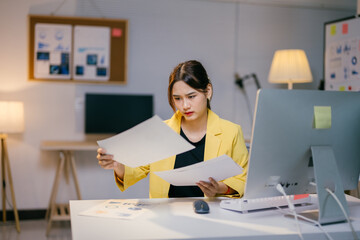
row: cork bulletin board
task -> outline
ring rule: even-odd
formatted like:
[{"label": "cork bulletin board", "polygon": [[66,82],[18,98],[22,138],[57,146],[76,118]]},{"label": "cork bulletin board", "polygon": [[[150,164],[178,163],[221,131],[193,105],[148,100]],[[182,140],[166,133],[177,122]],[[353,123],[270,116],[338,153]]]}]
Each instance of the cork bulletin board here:
[{"label": "cork bulletin board", "polygon": [[128,24],[127,20],[114,19],[72,17],[47,16],[39,15],[29,15],[28,21],[29,27],[29,81],[48,81],[80,83],[113,84],[126,84],[127,70],[127,44]]}]

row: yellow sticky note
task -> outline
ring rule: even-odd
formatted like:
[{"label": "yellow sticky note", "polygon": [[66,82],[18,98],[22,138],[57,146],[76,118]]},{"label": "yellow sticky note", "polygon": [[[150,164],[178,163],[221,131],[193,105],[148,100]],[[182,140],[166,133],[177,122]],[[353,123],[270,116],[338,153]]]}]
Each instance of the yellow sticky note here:
[{"label": "yellow sticky note", "polygon": [[331,25],[330,30],[330,34],[332,35],[336,35],[336,25]]},{"label": "yellow sticky note", "polygon": [[317,129],[327,129],[331,128],[331,106],[314,106],[314,128]]}]

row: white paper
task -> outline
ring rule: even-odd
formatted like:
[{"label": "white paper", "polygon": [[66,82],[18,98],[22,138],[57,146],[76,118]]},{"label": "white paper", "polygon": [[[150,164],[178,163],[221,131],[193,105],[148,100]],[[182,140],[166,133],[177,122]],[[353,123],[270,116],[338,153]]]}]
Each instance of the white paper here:
[{"label": "white paper", "polygon": [[157,115],[139,124],[132,128],[112,137],[103,140],[97,141],[98,145],[106,150],[107,154],[113,155],[115,160],[127,166],[134,167],[143,166],[190,150],[195,147],[189,143],[183,138],[163,122]]},{"label": "white paper", "polygon": [[74,26],[74,67],[73,71],[74,75],[74,79],[79,80],[101,80],[105,81],[109,80],[110,72],[110,27],[88,26]]},{"label": "white paper", "polygon": [[175,186],[187,186],[196,185],[197,182],[202,181],[209,182],[209,177],[212,177],[214,180],[219,181],[229,178],[242,173],[243,169],[228,156],[227,155],[223,155],[209,160],[184,167],[166,171],[155,172],[155,174],[162,178],[171,184]]},{"label": "white paper", "polygon": [[34,71],[34,77],[38,79],[70,79],[71,75],[70,73],[71,59],[71,50],[72,27],[71,25],[57,24],[49,24],[37,23],[35,26]]},{"label": "white paper", "polygon": [[147,211],[154,206],[154,204],[144,203],[139,200],[126,200],[124,199],[120,200],[116,200],[112,199],[104,202],[84,211],[78,214],[83,216],[100,217],[106,218],[129,219],[133,219],[138,216]]}]

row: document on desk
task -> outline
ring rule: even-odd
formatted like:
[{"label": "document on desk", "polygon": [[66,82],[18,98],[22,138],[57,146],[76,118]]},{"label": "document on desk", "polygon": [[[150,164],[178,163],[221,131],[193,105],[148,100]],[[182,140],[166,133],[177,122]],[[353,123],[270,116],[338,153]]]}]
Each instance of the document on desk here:
[{"label": "document on desk", "polygon": [[202,181],[209,182],[209,177],[211,177],[217,181],[220,181],[233,176],[241,174],[243,170],[243,168],[233,161],[233,159],[226,155],[222,155],[222,156],[215,158],[202,162],[194,164],[184,167],[166,171],[153,172],[157,175],[165,180],[171,184],[175,186],[187,186],[196,185],[197,182]]},{"label": "document on desk", "polygon": [[143,166],[190,150],[195,147],[189,143],[183,138],[168,126],[156,115],[151,118],[139,124],[134,127],[114,136],[97,142],[100,147],[106,149],[107,153],[113,155],[115,160],[127,166],[134,167]]},{"label": "document on desk", "polygon": [[79,213],[79,215],[83,216],[98,217],[106,218],[129,219],[133,219],[145,212],[150,211],[148,210],[152,208],[156,205],[148,203],[139,201],[141,200],[123,199],[111,199],[103,202],[97,205]]}]

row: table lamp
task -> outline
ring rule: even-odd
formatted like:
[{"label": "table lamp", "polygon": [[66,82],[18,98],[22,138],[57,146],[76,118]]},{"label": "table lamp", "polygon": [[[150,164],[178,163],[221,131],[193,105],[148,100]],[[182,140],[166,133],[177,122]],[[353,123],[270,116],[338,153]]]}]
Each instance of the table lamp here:
[{"label": "table lamp", "polygon": [[18,133],[23,132],[24,128],[24,108],[22,102],[6,101],[0,101],[0,127],[1,153],[2,185],[2,200],[3,218],[3,222],[6,222],[6,171],[11,193],[13,207],[16,226],[17,231],[20,232],[19,218],[16,206],[15,196],[14,192],[11,172],[10,165],[6,143],[7,135],[9,133]]},{"label": "table lamp", "polygon": [[268,81],[271,83],[288,83],[288,89],[293,89],[293,83],[303,83],[312,82],[312,76],[308,61],[306,55],[304,51],[299,49],[288,49],[284,50],[277,50],[274,55],[269,74]]}]

